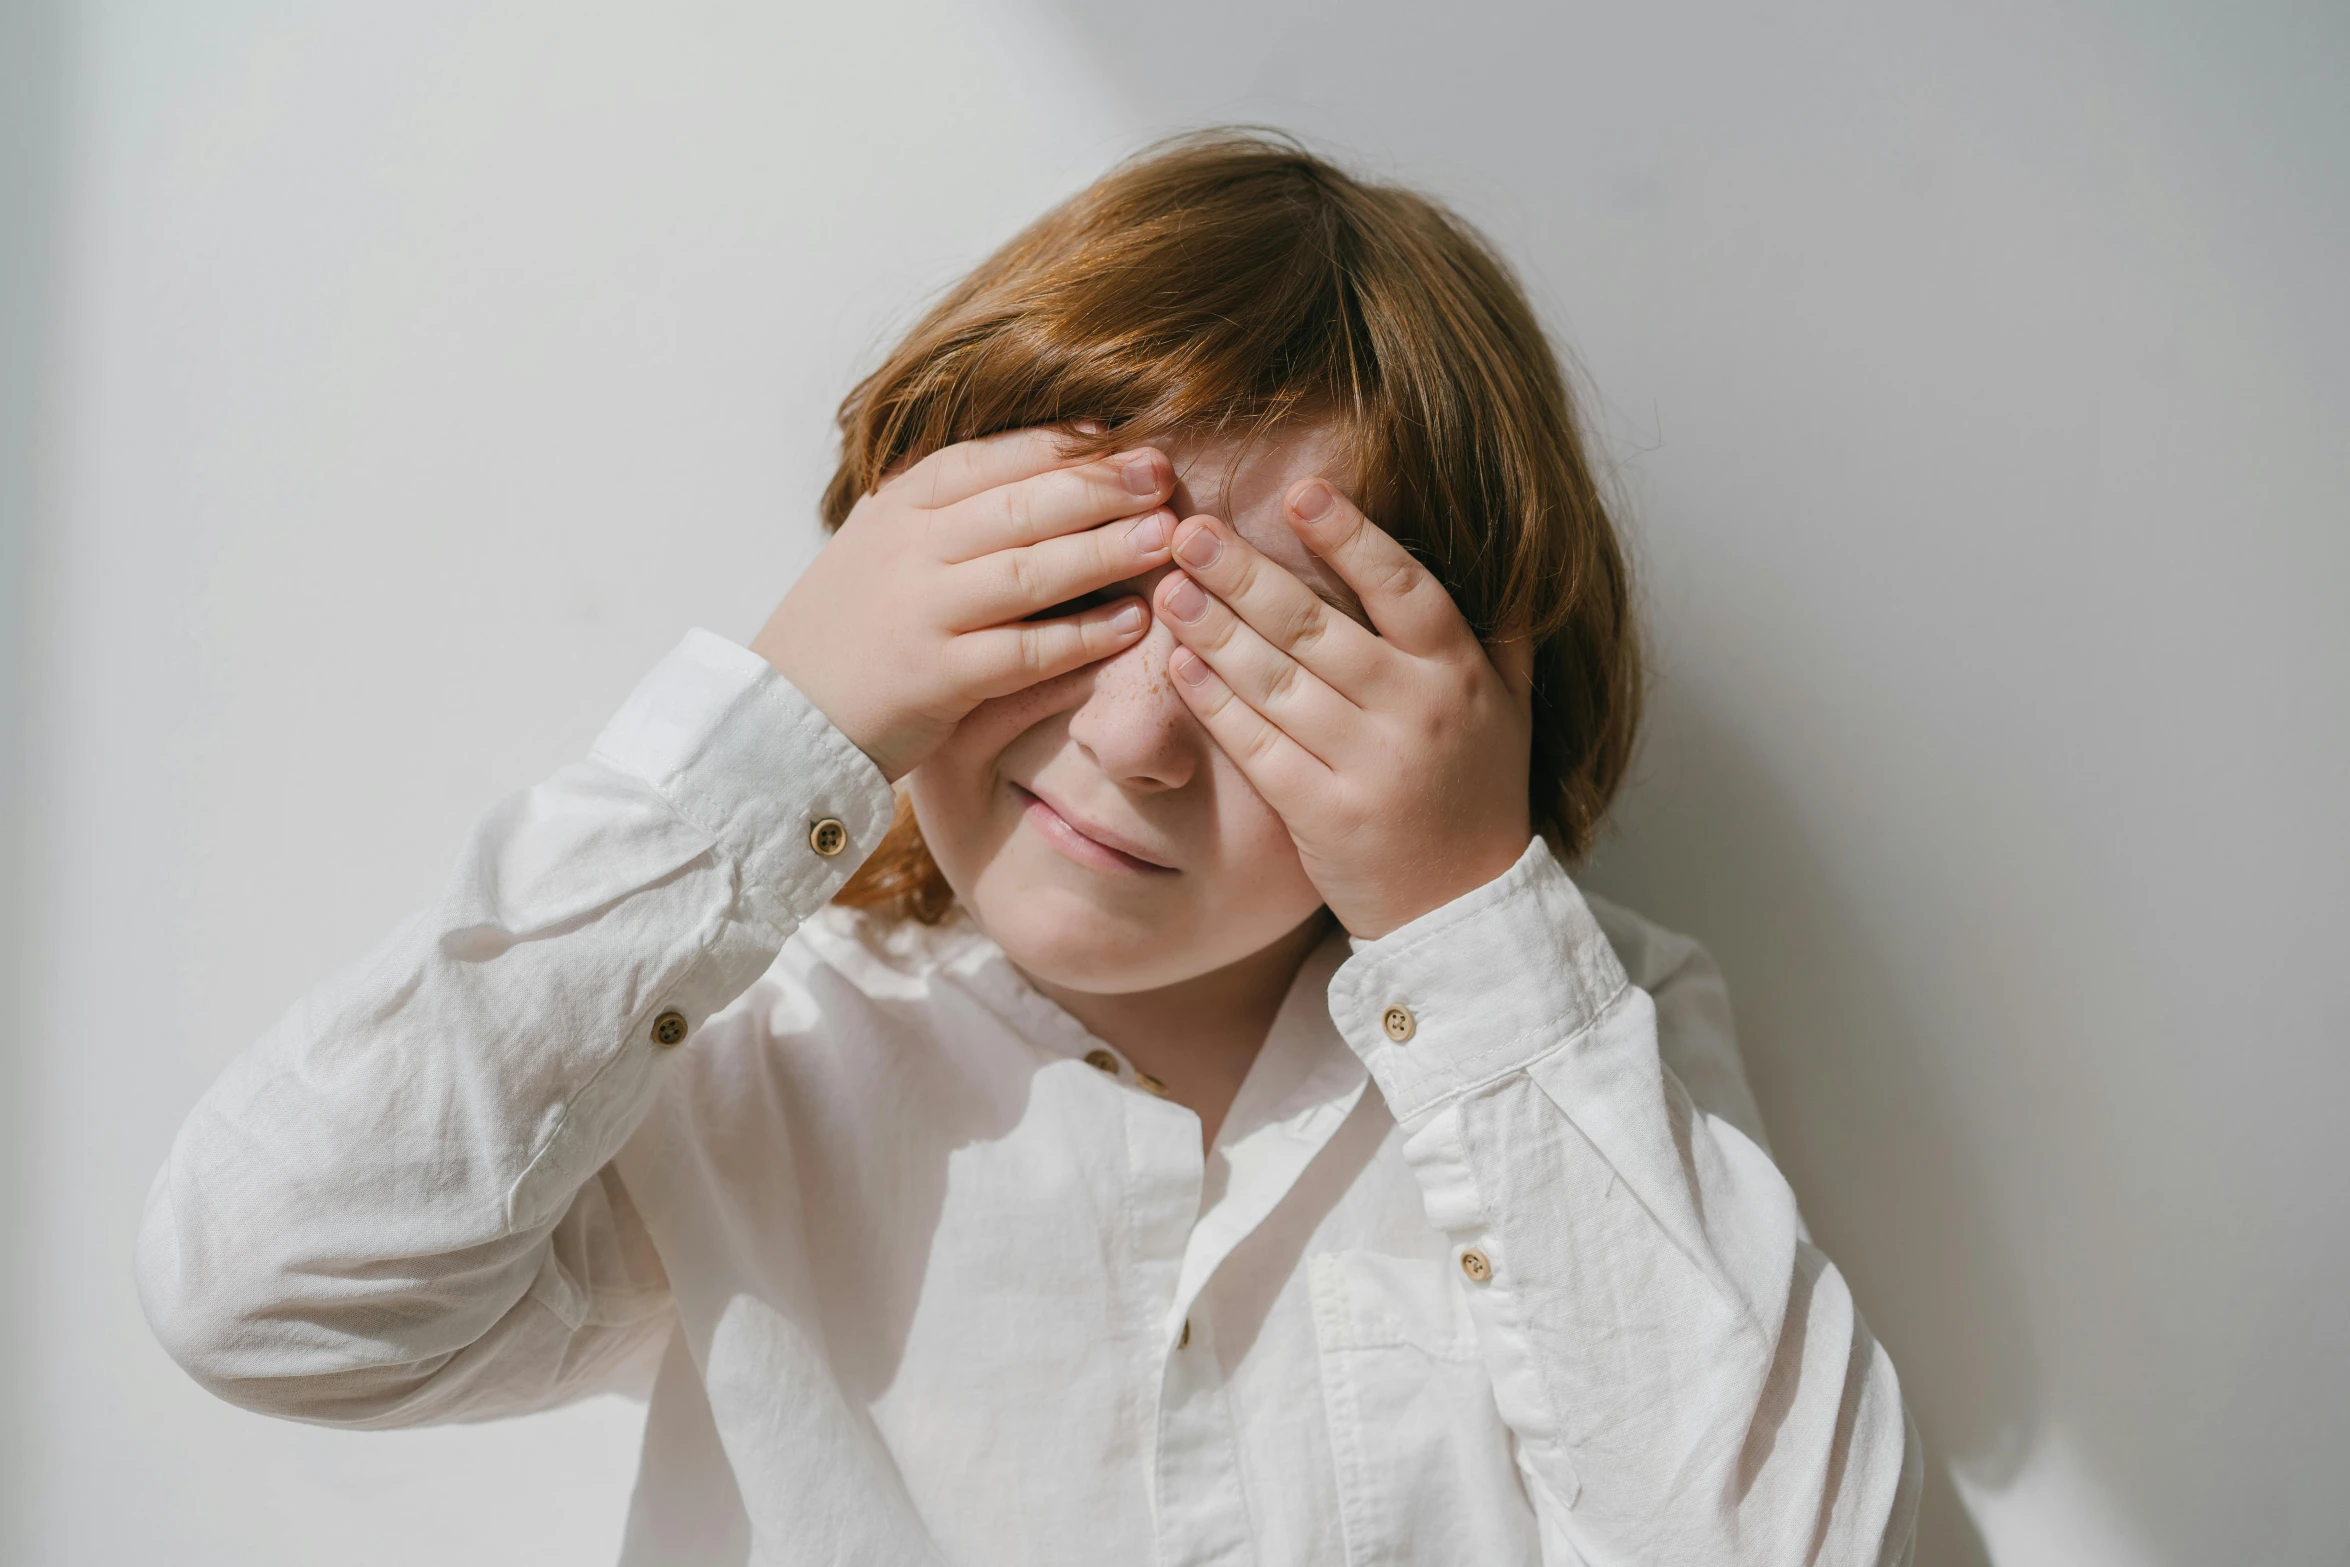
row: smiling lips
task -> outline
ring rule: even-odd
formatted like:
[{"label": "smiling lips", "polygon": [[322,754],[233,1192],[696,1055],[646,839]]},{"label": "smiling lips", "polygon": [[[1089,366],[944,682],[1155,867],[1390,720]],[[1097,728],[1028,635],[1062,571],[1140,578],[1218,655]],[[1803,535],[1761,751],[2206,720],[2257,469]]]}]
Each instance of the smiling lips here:
[{"label": "smiling lips", "polygon": [[1023,819],[1053,848],[1076,863],[1098,871],[1171,875],[1174,868],[1142,854],[1131,841],[1090,825],[1080,826],[1077,821],[1034,792],[1017,784],[1009,785],[1023,809]]}]

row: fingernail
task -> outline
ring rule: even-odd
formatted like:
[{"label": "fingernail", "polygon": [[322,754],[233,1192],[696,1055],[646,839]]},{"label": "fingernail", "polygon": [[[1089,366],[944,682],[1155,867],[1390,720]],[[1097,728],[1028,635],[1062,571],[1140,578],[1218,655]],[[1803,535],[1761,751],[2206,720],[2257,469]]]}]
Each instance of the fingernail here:
[{"label": "fingernail", "polygon": [[1333,497],[1328,486],[1316,480],[1298,489],[1290,500],[1291,511],[1301,520],[1314,521],[1329,510]]},{"label": "fingernail", "polygon": [[1144,451],[1124,459],[1121,465],[1123,482],[1130,493],[1143,496],[1156,495],[1163,487],[1163,474],[1164,460],[1156,451]]},{"label": "fingernail", "polygon": [[1129,602],[1114,613],[1109,619],[1109,627],[1115,633],[1121,635],[1131,634],[1141,628],[1145,619],[1144,609],[1139,603]]},{"label": "fingernail", "polygon": [[1161,509],[1141,518],[1129,528],[1127,536],[1131,546],[1138,554],[1155,554],[1166,546],[1173,524],[1172,514]]},{"label": "fingernail", "polygon": [[1213,565],[1223,552],[1221,542],[1214,530],[1203,525],[1192,531],[1178,548],[1178,557],[1188,566],[1203,569]]},{"label": "fingernail", "polygon": [[1101,420],[1092,418],[1081,418],[1073,422],[1072,428],[1081,435],[1094,436],[1104,433],[1107,427]]},{"label": "fingernail", "polygon": [[1207,596],[1199,586],[1186,576],[1176,575],[1162,595],[1162,601],[1168,610],[1176,619],[1186,622],[1194,621],[1204,613],[1207,603]]},{"label": "fingernail", "polygon": [[1179,647],[1170,658],[1170,664],[1176,674],[1187,684],[1196,686],[1204,682],[1209,672],[1207,664],[1189,649]]}]

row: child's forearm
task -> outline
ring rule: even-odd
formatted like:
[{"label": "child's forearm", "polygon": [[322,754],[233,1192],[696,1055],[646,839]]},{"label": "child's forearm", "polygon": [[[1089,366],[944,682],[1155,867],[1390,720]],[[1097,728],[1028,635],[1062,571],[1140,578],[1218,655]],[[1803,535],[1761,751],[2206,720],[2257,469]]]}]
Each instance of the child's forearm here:
[{"label": "child's forearm", "polygon": [[[499,805],[477,826],[443,895],[357,966],[307,996],[229,1070],[192,1112],[150,1194],[137,1258],[142,1295],[160,1338],[191,1374],[226,1397],[275,1413],[366,1425],[492,1413],[574,1397],[634,1355],[666,1311],[665,1281],[617,1180],[597,1179],[658,1093],[672,1046],[757,979],[799,920],[827,900],[884,832],[892,796],[871,765],[759,658],[697,632],[645,681],[584,762]],[[592,1302],[579,1258],[601,1259]]]},{"label": "child's forearm", "polygon": [[1588,1559],[1674,1563],[1903,1561],[1915,1515],[1919,1459],[1891,1364],[1861,1322],[1843,1278],[1803,1235],[1792,1192],[1760,1147],[1699,1107],[1659,1060],[1655,1002],[1630,982],[1574,886],[1539,840],[1503,878],[1374,943],[1363,943],[1331,984],[1332,1016],[1367,1062],[1400,1122],[1431,1220],[1449,1239],[1505,1420],[1512,1426],[1546,1534]]}]

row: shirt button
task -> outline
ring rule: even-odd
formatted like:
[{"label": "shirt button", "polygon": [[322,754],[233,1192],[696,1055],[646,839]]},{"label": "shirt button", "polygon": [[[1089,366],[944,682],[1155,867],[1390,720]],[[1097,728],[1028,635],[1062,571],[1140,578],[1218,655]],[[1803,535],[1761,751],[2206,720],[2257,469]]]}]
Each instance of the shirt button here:
[{"label": "shirt button", "polygon": [[675,1046],[684,1039],[689,1031],[688,1019],[680,1012],[673,1009],[660,1013],[652,1024],[651,1037],[656,1044],[664,1048]]},{"label": "shirt button", "polygon": [[1118,1075],[1119,1067],[1116,1058],[1107,1050],[1096,1048],[1086,1053],[1083,1059],[1085,1063],[1104,1073],[1114,1076]]},{"label": "shirt button", "polygon": [[1191,1323],[1186,1317],[1181,1330],[1177,1346],[1179,1350],[1187,1348],[1191,1335]]},{"label": "shirt button", "polygon": [[1492,1274],[1492,1268],[1488,1258],[1479,1250],[1472,1248],[1464,1251],[1460,1259],[1460,1265],[1464,1273],[1472,1282],[1481,1283],[1487,1282]]},{"label": "shirt button", "polygon": [[1412,1012],[1401,1003],[1387,1006],[1382,1016],[1382,1027],[1387,1036],[1393,1041],[1400,1044],[1410,1040],[1416,1031],[1416,1021]]},{"label": "shirt button", "polygon": [[815,853],[822,857],[829,858],[839,855],[847,845],[848,835],[844,824],[838,818],[826,817],[814,822],[810,827],[808,840]]},{"label": "shirt button", "polygon": [[1162,1081],[1148,1074],[1137,1070],[1136,1077],[1140,1086],[1155,1097],[1163,1098],[1167,1097],[1167,1089]]}]

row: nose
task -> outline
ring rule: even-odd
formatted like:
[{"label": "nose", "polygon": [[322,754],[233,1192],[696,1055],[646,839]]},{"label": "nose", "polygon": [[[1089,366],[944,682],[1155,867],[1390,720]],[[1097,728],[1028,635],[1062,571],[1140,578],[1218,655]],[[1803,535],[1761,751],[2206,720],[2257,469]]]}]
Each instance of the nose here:
[{"label": "nose", "polygon": [[1126,787],[1152,791],[1181,789],[1197,774],[1205,735],[1167,678],[1166,661],[1175,644],[1172,634],[1155,619],[1142,641],[1094,667],[1089,694],[1068,720],[1067,734],[1113,780]]}]

